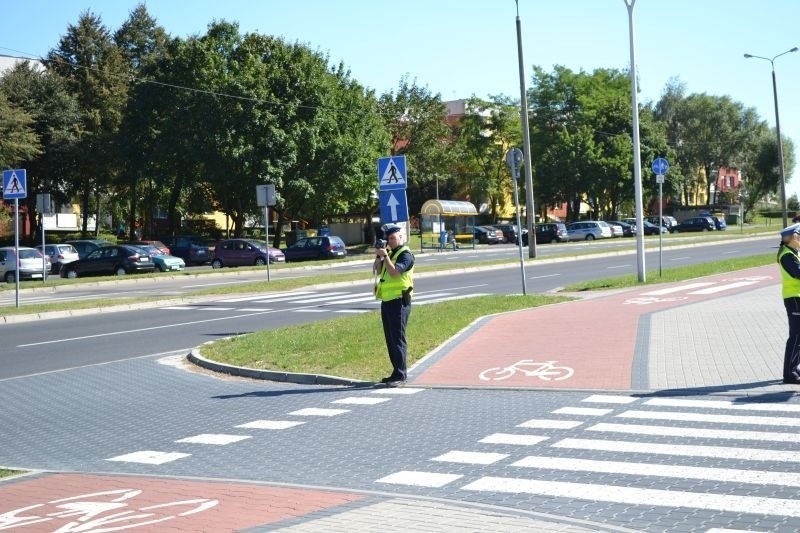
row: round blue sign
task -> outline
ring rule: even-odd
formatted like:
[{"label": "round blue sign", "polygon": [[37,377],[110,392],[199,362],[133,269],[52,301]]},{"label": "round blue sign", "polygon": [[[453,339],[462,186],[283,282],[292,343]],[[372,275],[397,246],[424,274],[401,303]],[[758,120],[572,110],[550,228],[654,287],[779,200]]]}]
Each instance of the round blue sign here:
[{"label": "round blue sign", "polygon": [[669,167],[667,160],[659,157],[654,160],[652,164],[652,171],[658,175],[665,175]]}]

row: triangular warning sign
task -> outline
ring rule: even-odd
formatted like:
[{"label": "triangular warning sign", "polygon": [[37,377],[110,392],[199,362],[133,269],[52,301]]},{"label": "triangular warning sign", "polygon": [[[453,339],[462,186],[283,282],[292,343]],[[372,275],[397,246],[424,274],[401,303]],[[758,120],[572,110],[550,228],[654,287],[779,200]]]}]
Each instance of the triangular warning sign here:
[{"label": "triangular warning sign", "polygon": [[16,172],[12,172],[8,180],[7,179],[6,187],[3,192],[4,196],[13,195],[17,195],[25,192],[25,184],[20,182],[19,178],[17,177]]},{"label": "triangular warning sign", "polygon": [[380,185],[391,185],[399,187],[402,185],[404,189],[406,184],[406,179],[401,170],[394,162],[391,158],[383,174],[380,179]]}]

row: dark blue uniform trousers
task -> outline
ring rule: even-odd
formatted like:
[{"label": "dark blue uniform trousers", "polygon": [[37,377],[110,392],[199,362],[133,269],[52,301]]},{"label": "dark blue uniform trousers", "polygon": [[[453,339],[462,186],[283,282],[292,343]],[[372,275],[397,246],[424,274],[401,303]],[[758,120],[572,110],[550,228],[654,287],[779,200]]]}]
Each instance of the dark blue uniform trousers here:
[{"label": "dark blue uniform trousers", "polygon": [[390,301],[382,301],[381,306],[381,315],[386,344],[390,361],[393,367],[392,380],[406,380],[407,374],[406,370],[407,360],[406,326],[410,315],[411,307],[410,303],[404,305],[401,297]]},{"label": "dark blue uniform trousers", "polygon": [[783,377],[784,381],[798,381],[792,373],[800,363],[800,298],[794,297],[789,298],[785,298],[784,302],[787,313],[789,325],[789,335],[786,343],[784,360]]}]

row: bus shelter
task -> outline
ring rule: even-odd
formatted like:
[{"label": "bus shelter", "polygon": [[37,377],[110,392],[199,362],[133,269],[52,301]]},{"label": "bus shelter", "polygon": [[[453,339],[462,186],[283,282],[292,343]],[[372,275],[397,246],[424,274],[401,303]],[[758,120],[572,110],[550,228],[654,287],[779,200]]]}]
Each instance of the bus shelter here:
[{"label": "bus shelter", "polygon": [[422,206],[420,216],[420,233],[421,249],[432,248],[443,250],[449,247],[457,249],[459,243],[469,244],[474,248],[473,228],[477,211],[472,202],[448,200],[428,200]]}]

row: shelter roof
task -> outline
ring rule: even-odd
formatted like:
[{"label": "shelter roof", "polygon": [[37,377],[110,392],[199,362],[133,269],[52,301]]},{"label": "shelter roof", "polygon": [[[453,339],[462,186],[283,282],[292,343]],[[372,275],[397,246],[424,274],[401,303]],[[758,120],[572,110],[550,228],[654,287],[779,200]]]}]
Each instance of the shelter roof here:
[{"label": "shelter roof", "polygon": [[422,215],[478,215],[475,205],[470,202],[465,201],[443,200],[428,200],[422,205],[421,212]]}]

